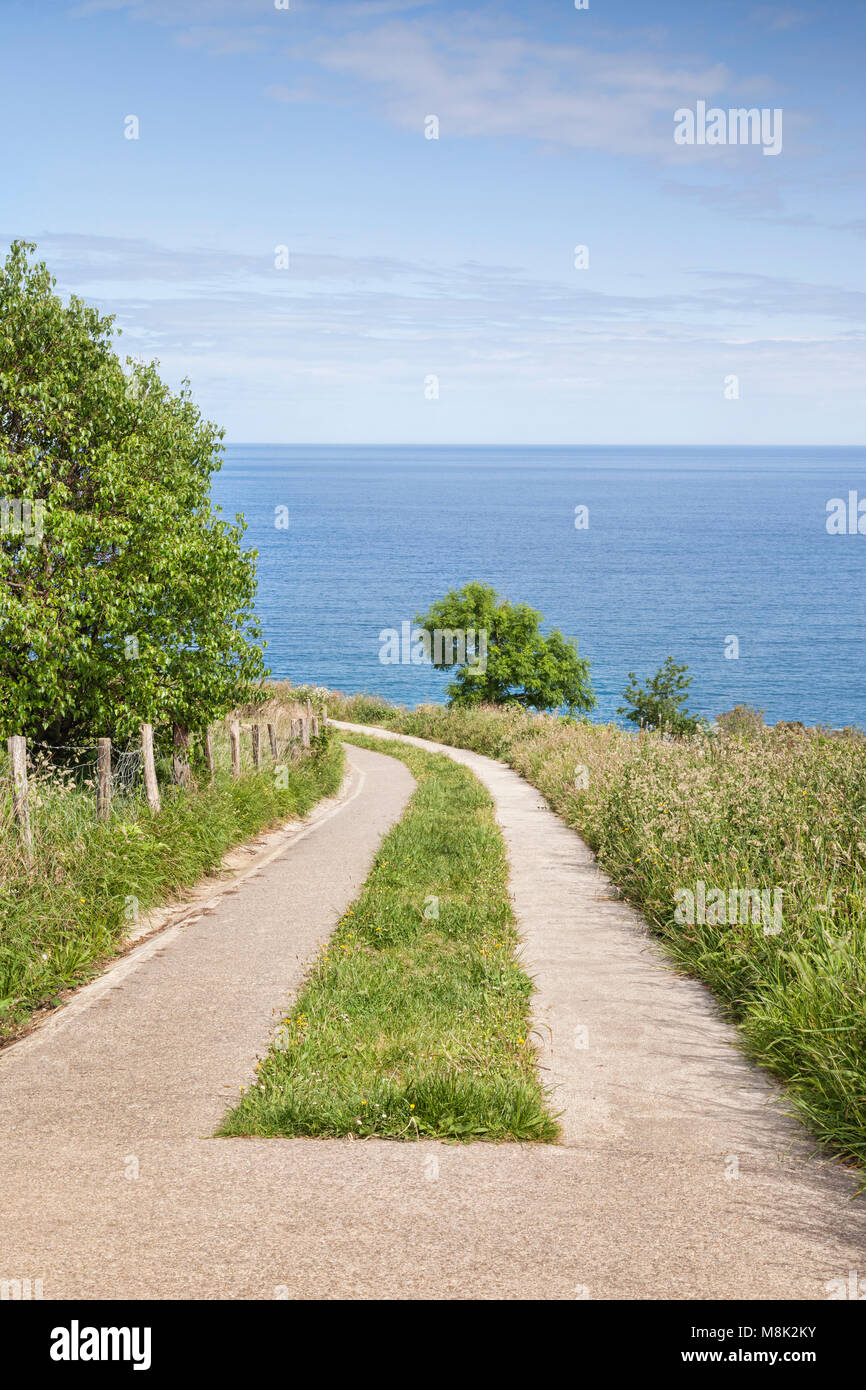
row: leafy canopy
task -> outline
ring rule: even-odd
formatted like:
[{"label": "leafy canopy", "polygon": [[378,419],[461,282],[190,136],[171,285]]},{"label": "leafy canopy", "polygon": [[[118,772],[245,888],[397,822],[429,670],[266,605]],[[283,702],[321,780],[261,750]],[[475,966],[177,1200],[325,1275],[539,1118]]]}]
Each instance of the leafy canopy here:
[{"label": "leafy canopy", "polygon": [[688,665],[677,665],[670,655],[653,677],[643,686],[638,685],[635,673],[629,672],[629,684],[623,694],[629,705],[618,708],[618,713],[647,729],[660,729],[678,735],[695,733],[702,725],[700,718],[691,715],[685,707],[687,689],[693,678],[687,675]]},{"label": "leafy canopy", "polygon": [[[555,629],[544,635],[540,629],[541,614],[526,604],[514,604],[498,595],[492,587],[476,582],[449,592],[414,621],[430,635],[434,663],[441,666],[458,665],[454,681],[447,688],[450,704],[457,706],[512,702],[538,710],[557,709],[564,705],[570,713],[592,709],[596,703],[589,676],[590,662],[579,657],[577,645]],[[475,650],[460,664],[452,662],[447,640],[438,652],[434,633],[474,632]],[[486,654],[482,650],[481,633],[486,633]]]},{"label": "leafy canopy", "polygon": [[44,264],[29,261],[34,245],[19,241],[13,244],[0,277],[0,497],[44,502],[44,522],[15,525],[15,511],[4,513],[0,552],[3,603],[0,618],[0,718],[4,731],[58,739],[71,733],[120,737],[131,735],[141,720],[200,728],[239,700],[264,670],[259,629],[254,617],[255,552],[242,549],[243,519],[225,523],[210,503],[210,479],[220,462],[222,432],[202,418],[191,400],[188,381],[175,394],[161,381],[154,366],[123,366],[113,348],[113,321],[74,296],[64,305]]}]

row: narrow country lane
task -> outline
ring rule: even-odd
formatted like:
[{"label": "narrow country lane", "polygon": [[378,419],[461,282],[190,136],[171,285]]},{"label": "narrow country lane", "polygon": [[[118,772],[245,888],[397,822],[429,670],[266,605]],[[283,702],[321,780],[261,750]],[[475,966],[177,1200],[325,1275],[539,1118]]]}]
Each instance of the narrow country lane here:
[{"label": "narrow country lane", "polygon": [[227,1102],[253,1079],[253,1067],[308,961],[360,888],[382,836],[401,814],[414,785],[405,765],[380,754],[348,748],[354,784],[340,805],[311,820],[310,831],[198,921],[151,939],[76,997],[76,1007],[0,1055],[0,1278],[42,1278],[46,1298],[576,1299],[826,1298],[826,1282],[866,1266],[866,1207],[850,1201],[857,1182],[841,1165],[815,1157],[803,1131],[780,1113],[776,1090],[736,1052],[734,1031],[720,1021],[707,991],[671,971],[631,910],[615,899],[583,842],[547,809],[538,793],[503,765],[470,753],[441,749],[473,769],[492,791],[508,849],[526,963],[538,986],[535,1011],[544,1045],[541,1061],[563,1115],[564,1143],[553,1146],[211,1138]]}]

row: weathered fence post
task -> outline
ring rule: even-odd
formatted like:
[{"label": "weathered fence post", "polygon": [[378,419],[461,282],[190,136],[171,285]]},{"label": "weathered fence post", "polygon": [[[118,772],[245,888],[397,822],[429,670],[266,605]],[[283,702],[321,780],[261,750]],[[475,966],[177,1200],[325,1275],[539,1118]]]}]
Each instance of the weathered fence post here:
[{"label": "weathered fence post", "polygon": [[323,725],[327,724],[328,720],[327,706],[323,704],[322,711],[322,723]]},{"label": "weathered fence post", "polygon": [[214,774],[214,765],[213,744],[212,735],[209,727],[204,734],[204,751],[210,779],[213,780]]},{"label": "weathered fence post", "polygon": [[268,722],[267,727],[272,756],[275,762],[279,760],[277,734],[274,724]]},{"label": "weathered fence post", "polygon": [[319,733],[319,721],[318,716],[314,714],[311,718],[311,730],[312,738],[317,738]]},{"label": "weathered fence post", "polygon": [[310,749],[310,734],[311,714],[306,716],[302,716],[301,721],[301,728],[302,744],[305,749]]},{"label": "weathered fence post", "polygon": [[13,812],[20,829],[25,852],[25,859],[29,867],[33,864],[32,837],[29,808],[26,741],[23,736],[11,736],[8,740],[8,750],[12,765],[13,783]]},{"label": "weathered fence post", "polygon": [[230,723],[231,756],[232,766],[232,774],[235,779],[240,778],[240,736],[239,721],[233,718]]},{"label": "weathered fence post", "polygon": [[189,730],[175,721],[173,721],[173,757],[172,780],[176,785],[187,786],[191,783],[191,773],[188,758],[190,739]]},{"label": "weathered fence post", "polygon": [[161,809],[161,803],[156,774],[153,746],[153,729],[151,724],[142,722],[141,731],[144,781],[147,800],[152,812],[159,813]]},{"label": "weathered fence post", "polygon": [[253,763],[256,770],[260,769],[261,765],[261,747],[260,726],[258,723],[254,723],[251,730]]},{"label": "weathered fence post", "polygon": [[98,738],[97,743],[97,818],[101,821],[107,821],[110,813],[111,799],[111,738]]}]

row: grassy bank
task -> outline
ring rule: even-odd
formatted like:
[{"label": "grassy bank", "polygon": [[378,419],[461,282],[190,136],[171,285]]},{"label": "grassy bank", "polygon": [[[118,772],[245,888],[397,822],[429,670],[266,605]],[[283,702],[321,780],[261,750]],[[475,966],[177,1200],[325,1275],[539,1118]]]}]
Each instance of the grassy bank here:
[{"label": "grassy bank", "polygon": [[421,1137],[550,1140],[557,1129],[546,1108],[527,1020],[531,982],[513,958],[517,941],[507,889],[507,863],[488,794],[474,776],[448,759],[408,747],[354,737],[350,740],[403,759],[419,783],[404,817],[383,842],[366,885],[315,964],[258,1075],[258,1081],[225,1120],[222,1135],[384,1136],[407,1139]]},{"label": "grassy bank", "polygon": [[[35,859],[32,871],[24,865],[6,796],[0,846],[0,1040],[13,1035],[39,1006],[55,1003],[60,992],[85,981],[129,933],[139,915],[167,902],[215,868],[228,849],[283,821],[306,813],[320,798],[337,790],[342,776],[343,755],[339,740],[323,738],[313,755],[287,764],[285,776],[275,777],[272,767],[257,773],[248,766],[235,781],[228,770],[228,750],[218,741],[216,774],[212,786],[203,777],[198,790],[163,789],[163,810],[153,817],[140,794],[117,798],[110,821],[97,824],[93,789],[56,770],[45,767],[30,780]],[[0,766],[3,787],[8,786],[7,767]]]},{"label": "grassy bank", "polygon": [[[712,734],[674,743],[601,725],[531,717],[516,709],[448,710],[438,706],[406,711],[365,695],[346,700],[330,695],[327,703],[333,717],[377,724],[504,759],[539,789],[562,818],[581,832],[626,898],[641,909],[678,964],[711,986],[729,1017],[738,1023],[748,1053],[785,1082],[793,1108],[817,1136],[844,1155],[866,1162],[866,739],[789,726],[758,731],[745,738]],[[699,896],[699,885],[726,898],[727,910],[708,908],[702,920],[688,921],[683,891]],[[780,892],[780,922],[744,910],[742,894],[749,891]]]}]

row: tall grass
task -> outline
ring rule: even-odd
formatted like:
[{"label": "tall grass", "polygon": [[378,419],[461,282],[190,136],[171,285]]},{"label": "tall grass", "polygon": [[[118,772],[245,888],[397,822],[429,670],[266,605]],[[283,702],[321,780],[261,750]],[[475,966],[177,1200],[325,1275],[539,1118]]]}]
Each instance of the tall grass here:
[{"label": "tall grass", "polygon": [[[738,1024],[747,1051],[786,1083],[792,1106],[816,1136],[850,1158],[866,1164],[866,738],[792,726],[753,730],[746,738],[718,733],[674,742],[605,725],[531,716],[518,709],[451,710],[430,705],[410,712],[366,695],[347,699],[332,695],[327,703],[333,717],[380,725],[504,759],[543,793],[554,810],[583,835],[625,897],[641,909],[679,966],[710,985],[728,1016]],[[683,921],[682,890],[695,892],[699,880],[712,890],[781,890],[781,930],[765,930],[765,920]]]},{"label": "tall grass", "polygon": [[333,793],[339,785],[343,761],[340,742],[323,735],[311,755],[285,763],[285,775],[276,776],[267,762],[259,773],[253,770],[247,749],[239,780],[232,779],[225,736],[215,738],[215,774],[212,784],[199,763],[197,788],[162,787],[163,811],[152,816],[136,783],[114,799],[110,820],[96,822],[93,780],[40,760],[31,779],[31,812],[35,852],[33,868],[27,867],[12,816],[8,762],[0,756],[0,1038],[12,1037],[37,1007],[56,1003],[61,992],[86,980],[132,930],[139,915],[172,899],[217,866],[227,850],[271,826],[305,813],[320,797]]}]

